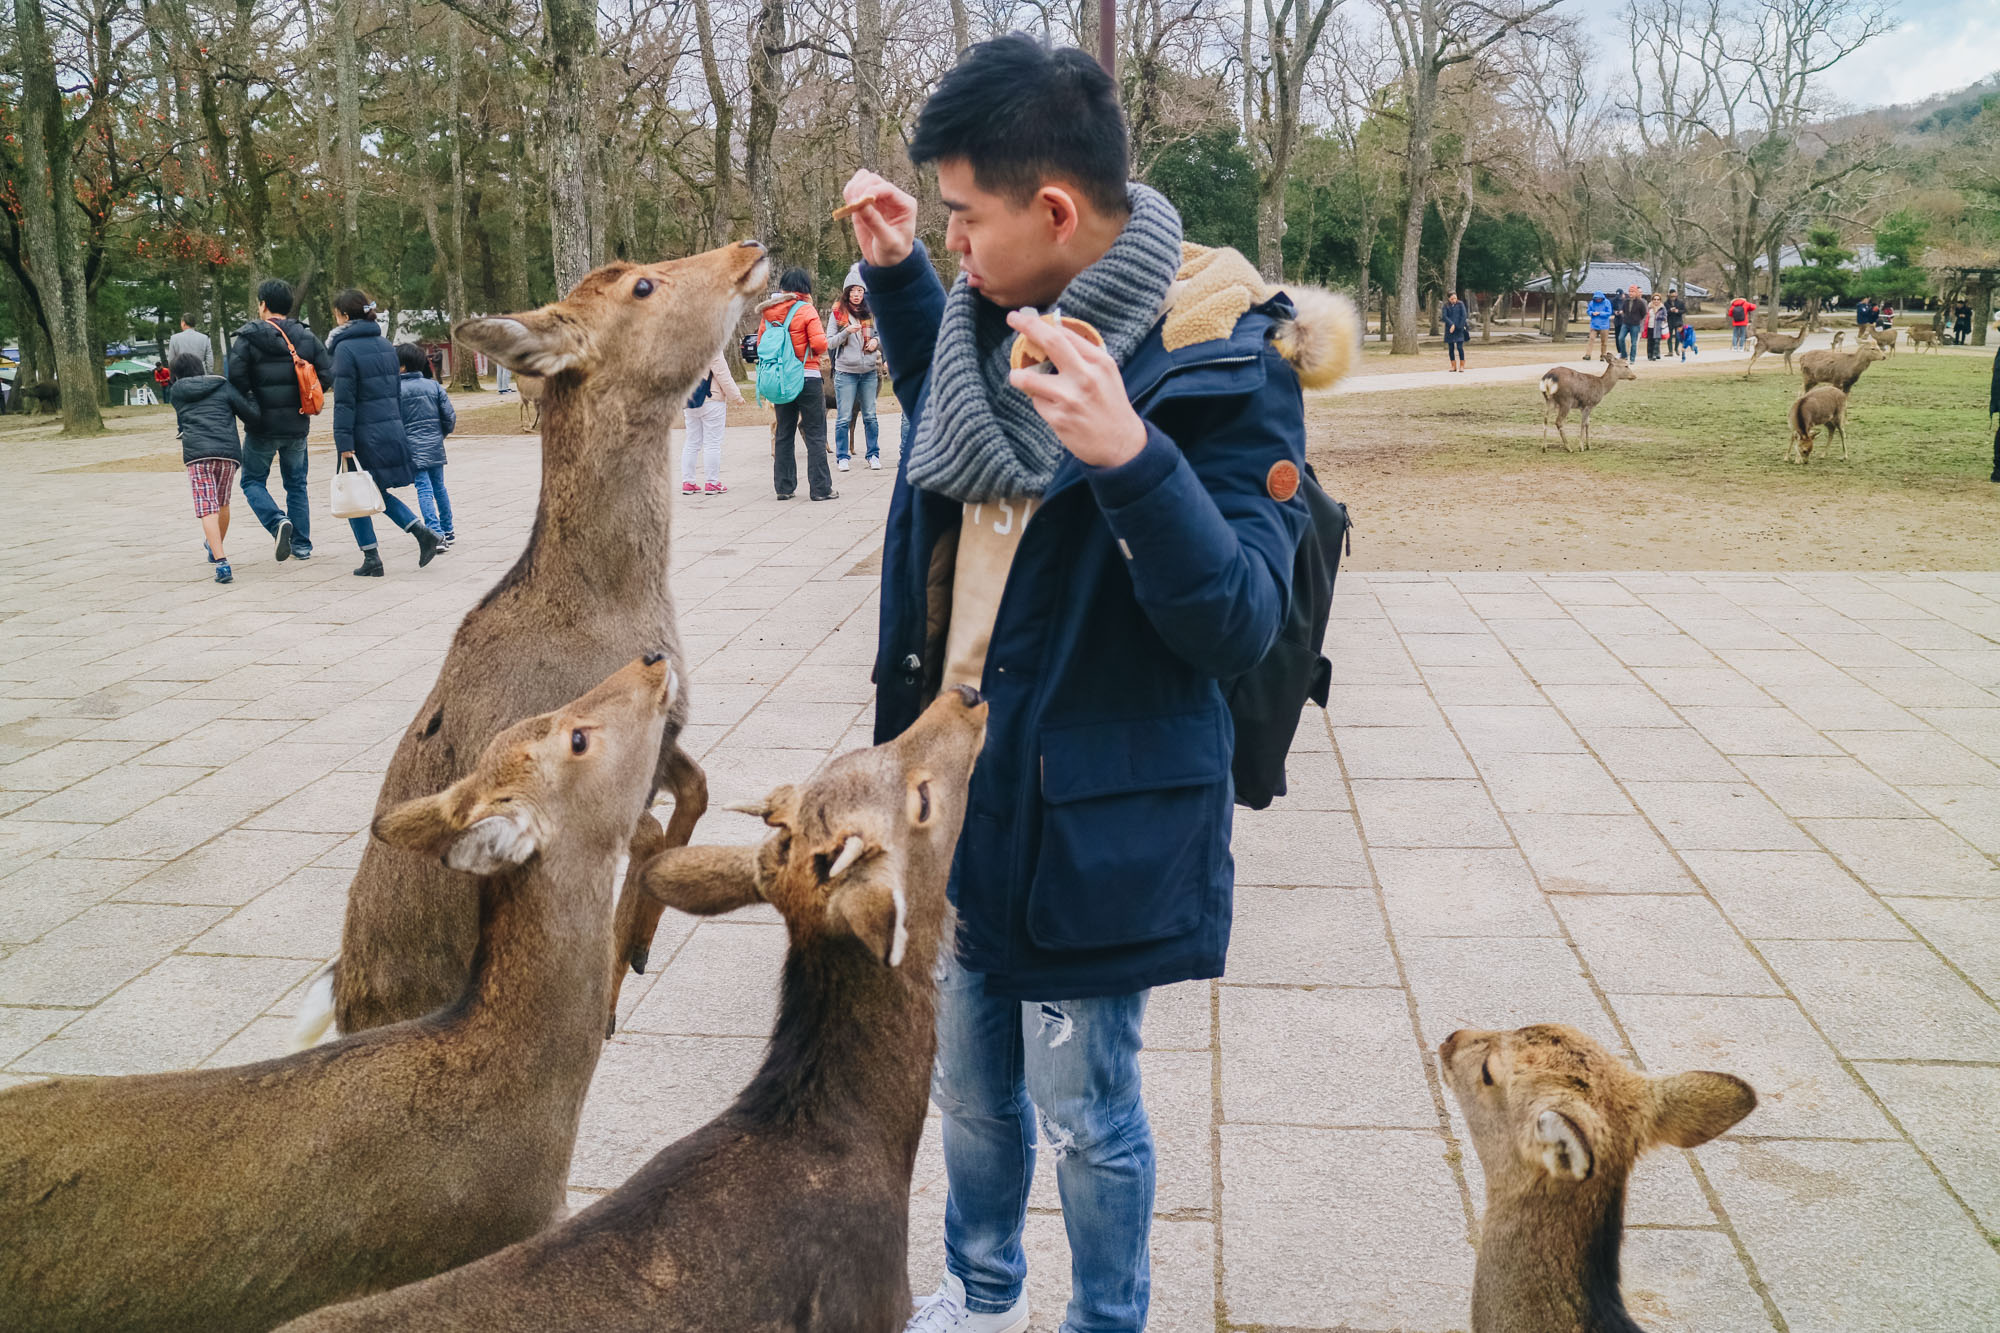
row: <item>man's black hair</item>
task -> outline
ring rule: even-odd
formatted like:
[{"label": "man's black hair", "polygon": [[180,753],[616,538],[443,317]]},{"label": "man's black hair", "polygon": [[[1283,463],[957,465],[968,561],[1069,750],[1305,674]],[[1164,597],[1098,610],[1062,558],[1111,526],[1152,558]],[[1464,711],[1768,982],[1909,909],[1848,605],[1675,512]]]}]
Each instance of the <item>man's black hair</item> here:
[{"label": "man's black hair", "polygon": [[205,376],[206,371],[201,359],[193,353],[181,353],[173,358],[170,368],[171,378],[175,381]]},{"label": "man's black hair", "polygon": [[1026,34],[1017,32],[972,45],[944,78],[920,111],[908,155],[916,166],[949,160],[965,160],[978,186],[1023,206],[1041,186],[1053,180],[1077,188],[1094,207],[1113,215],[1126,214],[1129,165],[1126,127],[1113,81],[1091,55],[1074,48],[1051,49]]},{"label": "man's black hair", "polygon": [[257,289],[258,300],[274,315],[286,316],[292,313],[294,302],[293,290],[286,282],[274,278],[263,281]]},{"label": "man's black hair", "polygon": [[783,271],[778,286],[780,291],[808,296],[812,295],[812,282],[810,274],[802,267],[793,266]]},{"label": "man's black hair", "polygon": [[421,348],[412,343],[398,343],[395,349],[401,371],[428,374],[428,361]]},{"label": "man's black hair", "polygon": [[182,325],[189,329],[196,329],[200,326],[198,316],[191,314],[183,314],[180,318]]}]

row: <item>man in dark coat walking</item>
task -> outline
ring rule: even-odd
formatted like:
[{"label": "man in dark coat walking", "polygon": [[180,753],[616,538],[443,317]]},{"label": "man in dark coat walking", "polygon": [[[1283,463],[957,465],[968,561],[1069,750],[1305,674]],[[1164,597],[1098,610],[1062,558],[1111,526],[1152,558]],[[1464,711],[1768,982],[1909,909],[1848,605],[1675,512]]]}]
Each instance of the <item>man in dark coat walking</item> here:
[{"label": "man in dark coat walking", "polygon": [[[332,375],[332,358],[308,327],[291,317],[295,295],[288,284],[272,278],[258,287],[259,317],[239,328],[228,357],[227,378],[237,390],[257,405],[263,425],[244,440],[241,485],[252,512],[276,540],[276,560],[311,557],[307,440],[312,419],[302,413],[294,353],[313,367],[323,387]],[[287,503],[282,511],[274,502],[266,485],[274,458],[279,463]]]},{"label": "man in dark coat walking", "polygon": [[[1307,324],[1241,260],[1240,300],[1196,333],[1168,294],[1185,288],[1179,217],[1159,194],[1128,182],[1127,138],[1114,84],[1091,57],[1015,34],[971,47],[922,109],[909,151],[918,164],[935,163],[960,276],[947,292],[915,234],[916,200],[866,169],[846,185],[878,334],[913,435],[901,458],[885,534],[875,729],[878,741],[900,734],[942,687],[976,686],[992,706],[951,881],[959,946],[942,965],[934,1097],[944,1116],[946,1278],[909,1325],[926,1333],[1008,1333],[1028,1326],[1023,1229],[1038,1133],[1055,1158],[1073,1264],[1066,1328],[1135,1332],[1146,1325],[1155,1157],[1139,1081],[1140,1026],[1149,987],[1221,975],[1231,926],[1232,720],[1218,684],[1255,666],[1277,638],[1308,513],[1298,492],[1305,444],[1300,376],[1272,340],[1298,349]],[[1009,371],[1016,336],[1048,364]],[[1055,310],[1094,329],[1103,345],[1046,321]]]}]

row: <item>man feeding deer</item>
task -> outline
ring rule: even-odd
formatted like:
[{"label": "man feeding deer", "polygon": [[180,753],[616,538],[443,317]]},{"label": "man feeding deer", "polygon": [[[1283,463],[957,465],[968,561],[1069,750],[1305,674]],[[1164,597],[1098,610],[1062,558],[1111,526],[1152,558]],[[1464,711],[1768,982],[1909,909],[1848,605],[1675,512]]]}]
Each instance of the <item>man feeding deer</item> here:
[{"label": "man feeding deer", "polygon": [[899,735],[946,686],[975,686],[992,705],[952,882],[960,947],[942,966],[934,1097],[941,1110],[948,1181],[945,1279],[909,1325],[926,1333],[995,1333],[1028,1327],[1023,1228],[1038,1136],[1056,1160],[1074,1269],[1065,1329],[1141,1330],[1147,1319],[1154,1154],[1137,1063],[1148,988],[1222,973],[1231,920],[1232,719],[1218,684],[1256,666],[1279,635],[1308,513],[1301,492],[1304,438],[1301,387],[1342,373],[1359,335],[1351,307],[1319,292],[1274,290],[1235,252],[1183,248],[1180,217],[1159,193],[1128,181],[1127,138],[1113,82],[1088,55],[1014,35],[972,46],[923,107],[910,145],[913,162],[935,165],[959,275],[947,291],[915,235],[916,200],[879,175],[862,170],[844,187],[881,343],[914,433],[894,486],[884,545],[875,738]]}]

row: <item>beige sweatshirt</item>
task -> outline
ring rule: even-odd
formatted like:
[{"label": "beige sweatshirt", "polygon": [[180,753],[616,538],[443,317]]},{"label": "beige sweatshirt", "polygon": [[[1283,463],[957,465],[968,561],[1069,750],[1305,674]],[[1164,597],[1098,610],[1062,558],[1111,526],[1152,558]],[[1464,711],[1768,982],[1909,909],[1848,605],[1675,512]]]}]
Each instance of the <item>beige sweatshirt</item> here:
[{"label": "beige sweatshirt", "polygon": [[956,556],[943,685],[967,684],[981,689],[990,640],[1005,586],[1024,530],[1040,502],[1038,497],[1023,497],[965,506]]}]

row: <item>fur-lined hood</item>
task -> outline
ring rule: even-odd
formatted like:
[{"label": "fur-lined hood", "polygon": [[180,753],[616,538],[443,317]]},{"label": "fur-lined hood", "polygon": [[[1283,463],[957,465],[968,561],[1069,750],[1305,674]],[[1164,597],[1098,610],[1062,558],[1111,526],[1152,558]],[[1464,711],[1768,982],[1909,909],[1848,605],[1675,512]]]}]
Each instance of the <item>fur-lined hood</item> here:
[{"label": "fur-lined hood", "polygon": [[1282,292],[1294,308],[1292,318],[1278,322],[1271,344],[1294,368],[1304,389],[1327,389],[1350,372],[1361,348],[1362,332],[1360,316],[1350,298],[1321,288],[1302,284],[1269,285],[1247,259],[1234,249],[1183,243],[1183,263],[1165,299],[1162,341],[1168,351],[1228,336],[1245,313]]}]

